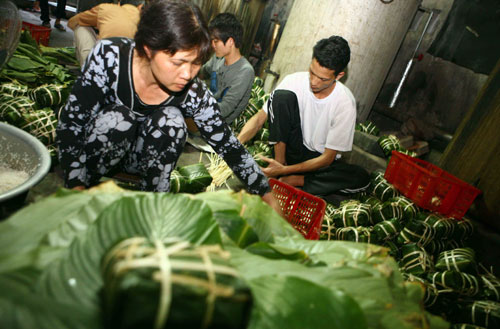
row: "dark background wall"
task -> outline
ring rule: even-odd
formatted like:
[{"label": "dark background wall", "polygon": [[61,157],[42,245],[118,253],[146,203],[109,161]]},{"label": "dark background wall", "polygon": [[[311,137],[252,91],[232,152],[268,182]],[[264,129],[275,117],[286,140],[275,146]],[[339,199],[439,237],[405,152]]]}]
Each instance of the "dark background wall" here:
[{"label": "dark background wall", "polygon": [[[376,101],[369,118],[385,128],[397,129],[411,118],[416,118],[440,134],[453,134],[472,105],[476,96],[486,81],[489,73],[498,58],[498,34],[495,29],[498,29],[500,20],[500,2],[488,0],[481,1],[447,0],[423,0],[421,6],[434,10],[435,16],[417,52],[420,58],[412,68],[395,107],[389,110],[388,105],[400,80],[407,62],[411,58],[418,40],[421,36],[427,18],[426,13],[420,12],[416,15]],[[479,57],[488,59],[489,69],[484,70],[484,66],[473,65]],[[491,33],[495,31],[496,43],[491,42]],[[475,36],[479,31],[489,31],[483,35]],[[470,43],[469,38],[474,38],[475,46]],[[471,16],[475,19],[467,18]]]}]

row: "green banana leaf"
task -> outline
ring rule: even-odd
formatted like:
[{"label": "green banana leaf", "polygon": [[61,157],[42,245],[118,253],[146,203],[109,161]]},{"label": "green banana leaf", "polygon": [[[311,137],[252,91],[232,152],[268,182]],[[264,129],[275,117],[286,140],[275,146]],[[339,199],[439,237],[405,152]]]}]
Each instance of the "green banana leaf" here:
[{"label": "green banana leaf", "polygon": [[280,328],[295,329],[314,328],[319,329],[323,328],[336,329],[354,328],[359,329],[367,328],[366,321],[361,310],[355,301],[347,295],[338,290],[327,289],[323,286],[298,277],[275,275],[268,275],[249,281],[254,297],[254,310],[248,329],[271,329]]},{"label": "green banana leaf", "polygon": [[42,70],[46,67],[44,65],[38,62],[31,60],[29,57],[21,55],[14,55],[6,64],[6,66],[13,70],[24,72],[28,72],[33,71]]},{"label": "green banana leaf", "polygon": [[92,193],[70,192],[62,190],[52,196],[25,207],[11,216],[6,220],[0,223],[0,273],[27,266],[45,266],[59,252],[64,253],[75,237],[84,233],[102,211],[110,204],[124,195],[117,193]]},{"label": "green banana leaf", "polygon": [[34,48],[34,51],[39,52],[38,50],[38,46],[35,40],[31,35],[30,31],[26,30],[22,30],[21,33],[19,43],[20,44]]},{"label": "green banana leaf", "polygon": [[292,249],[273,244],[271,244],[264,242],[258,242],[253,244],[246,248],[246,252],[247,251],[253,254],[259,255],[269,259],[284,259],[288,260],[297,261],[304,263],[308,261],[309,257],[304,251],[296,249]]},{"label": "green banana leaf", "polygon": [[369,328],[449,328],[445,321],[426,313],[421,304],[424,293],[419,285],[407,285],[398,270],[397,265],[391,257],[387,257],[387,249],[374,245],[335,241],[311,241],[303,239],[289,238],[277,238],[277,245],[288,248],[302,250],[316,263],[324,262],[327,266],[317,266],[311,267],[294,261],[282,260],[270,260],[257,255],[251,255],[245,251],[230,248],[233,263],[252,286],[252,282],[266,281],[271,276],[290,276],[309,281],[334,291],[343,291],[353,298],[358,303],[366,317],[366,322]]},{"label": "green banana leaf", "polygon": [[28,72],[21,72],[4,67],[0,72],[0,77],[1,79],[15,82],[19,83],[28,84],[36,82],[37,80],[38,75],[36,73]]},{"label": "green banana leaf", "polygon": [[44,65],[48,65],[50,63],[42,57],[40,50],[39,50],[37,44],[36,46],[22,42],[20,42],[17,47],[15,53],[18,54],[23,55],[28,57],[34,61],[38,62]]},{"label": "green banana leaf", "polygon": [[0,274],[0,310],[1,310],[0,323],[0,328],[20,329],[43,328],[67,328],[78,329],[97,328],[99,325],[99,320],[95,313],[90,313],[73,305],[59,302],[53,299],[41,296],[30,289],[39,273],[36,269],[25,269],[9,273]]},{"label": "green banana leaf", "polygon": [[268,242],[274,242],[274,238],[278,236],[283,236],[302,237],[302,235],[290,225],[287,221],[282,218],[270,207],[266,204],[264,204],[259,196],[251,195],[244,192],[235,193],[229,190],[223,190],[215,192],[197,193],[194,197],[207,203],[214,213],[216,217],[218,212],[230,210],[235,210],[254,230],[258,237],[259,241]]},{"label": "green banana leaf", "polygon": [[235,210],[228,210],[224,211],[221,211],[214,213],[214,217],[222,231],[240,248],[244,248],[258,241],[258,237],[253,228],[249,225],[247,221],[240,216]]},{"label": "green banana leaf", "polygon": [[87,310],[98,312],[99,306],[99,297],[98,293],[103,284],[99,269],[101,259],[108,249],[119,241],[134,236],[143,236],[153,240],[164,240],[170,237],[177,237],[197,245],[207,243],[212,244],[221,242],[218,226],[212,216],[211,210],[202,202],[181,194],[157,193],[139,193],[132,196],[124,196],[106,208],[99,216],[93,225],[79,238],[73,241],[66,255],[43,272],[35,290],[42,295],[59,301],[78,305]]},{"label": "green banana leaf", "polygon": [[[257,196],[224,191],[194,195],[134,192],[79,192],[63,190],[57,194],[25,208],[0,224],[0,269],[1,310],[19,308],[23,316],[0,314],[0,327],[13,328],[35,327],[40,328],[102,328],[100,291],[104,285],[100,270],[102,256],[118,241],[135,236],[143,236],[149,239],[164,241],[174,237],[189,241],[193,244],[220,244],[231,253],[231,264],[235,266],[252,290],[254,305],[249,328],[384,328],[447,328],[447,323],[426,313],[421,305],[423,292],[419,286],[405,283],[387,249],[379,246],[341,242],[306,240]],[[261,244],[252,246],[261,251],[271,248],[278,259],[269,259],[238,248],[235,242],[225,244],[220,232],[226,232],[217,224],[223,216],[241,216],[254,230]],[[27,266],[35,266],[35,272],[26,274]],[[307,255],[306,262],[296,256]],[[17,285],[10,283],[13,279],[20,281]]]},{"label": "green banana leaf", "polygon": [[42,53],[45,58],[50,57],[54,58],[58,61],[65,63],[76,65],[79,65],[78,61],[77,61],[74,47],[46,47],[40,44],[40,49]]}]

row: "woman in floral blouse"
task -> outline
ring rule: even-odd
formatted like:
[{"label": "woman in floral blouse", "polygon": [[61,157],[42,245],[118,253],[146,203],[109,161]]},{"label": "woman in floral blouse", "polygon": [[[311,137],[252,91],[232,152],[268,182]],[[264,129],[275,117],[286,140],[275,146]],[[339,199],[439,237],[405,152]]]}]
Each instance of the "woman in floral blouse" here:
[{"label": "woman in floral blouse", "polygon": [[275,208],[280,209],[271,194],[267,179],[251,156],[239,142],[222,119],[216,102],[202,82],[196,77],[201,66],[211,54],[210,37],[206,23],[198,7],[183,1],[160,0],[149,3],[143,10],[134,40],[123,38],[104,39],[97,44],[86,61],[81,75],[75,83],[66,106],[60,115],[57,131],[60,163],[64,173],[65,183],[68,188],[82,189],[97,184],[101,177],[111,170],[117,169],[141,176],[141,188],[146,191],[168,191],[170,187],[170,175],[176,164],[186,142],[187,132],[184,118],[192,118],[206,142],[222,157],[246,186],[248,192],[260,195]]}]

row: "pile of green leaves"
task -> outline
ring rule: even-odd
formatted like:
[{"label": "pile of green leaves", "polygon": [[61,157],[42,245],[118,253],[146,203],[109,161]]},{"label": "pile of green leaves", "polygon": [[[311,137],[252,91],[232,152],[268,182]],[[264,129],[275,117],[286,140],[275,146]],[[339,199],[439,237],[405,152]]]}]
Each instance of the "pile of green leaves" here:
[{"label": "pile of green leaves", "polygon": [[[367,244],[306,240],[257,196],[227,191],[209,192],[195,195],[135,192],[102,187],[96,190],[83,192],[63,190],[54,195],[24,208],[0,224],[0,304],[3,311],[0,315],[0,326],[6,328],[103,328],[100,292],[104,284],[99,268],[102,258],[112,246],[124,239],[137,236],[163,241],[176,237],[197,245],[219,244],[231,254],[231,262],[251,290],[253,297],[253,306],[248,328],[447,328],[447,324],[441,319],[425,312],[421,304],[423,292],[419,285],[406,283],[386,248]],[[157,300],[143,301],[155,305]]]},{"label": "pile of green leaves", "polygon": [[55,141],[55,131],[57,123],[57,115],[61,107],[65,104],[76,76],[64,65],[77,65],[74,48],[55,48],[38,46],[27,31],[22,31],[20,42],[13,56],[0,72],[0,120],[21,128],[34,136],[46,145],[52,155],[56,154]]},{"label": "pile of green leaves", "polygon": [[65,66],[59,63],[77,65],[74,55],[74,51],[67,48],[54,48],[46,47],[40,48],[31,36],[28,31],[23,31],[20,38],[20,41],[13,55],[0,72],[0,81],[5,81],[9,82],[14,81],[32,88],[45,84],[70,84],[74,81],[75,77]]}]

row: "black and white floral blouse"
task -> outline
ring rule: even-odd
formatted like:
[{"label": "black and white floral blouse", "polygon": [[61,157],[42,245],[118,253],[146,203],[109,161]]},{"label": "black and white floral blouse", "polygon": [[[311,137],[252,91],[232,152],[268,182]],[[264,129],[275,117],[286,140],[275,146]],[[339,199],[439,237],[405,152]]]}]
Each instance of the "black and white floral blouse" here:
[{"label": "black and white floral blouse", "polygon": [[[89,185],[86,180],[87,160],[85,145],[92,137],[87,126],[98,114],[100,110],[111,105],[121,105],[131,110],[137,118],[146,115],[152,107],[142,103],[133,89],[132,72],[132,61],[135,44],[133,40],[122,38],[102,39],[94,48],[87,60],[81,75],[76,81],[67,103],[60,116],[57,131],[60,163],[64,173],[67,186]],[[184,118],[192,118],[204,139],[226,162],[236,175],[246,186],[248,192],[262,195],[269,191],[269,185],[267,179],[251,156],[232,133],[220,115],[217,103],[204,84],[195,78],[183,91],[170,97],[163,103],[157,106],[154,110],[162,110],[166,107],[176,107]],[[163,179],[175,168],[170,168],[161,174]],[[122,123],[125,130],[128,126],[126,123]],[[168,190],[168,182],[163,189]]]}]

